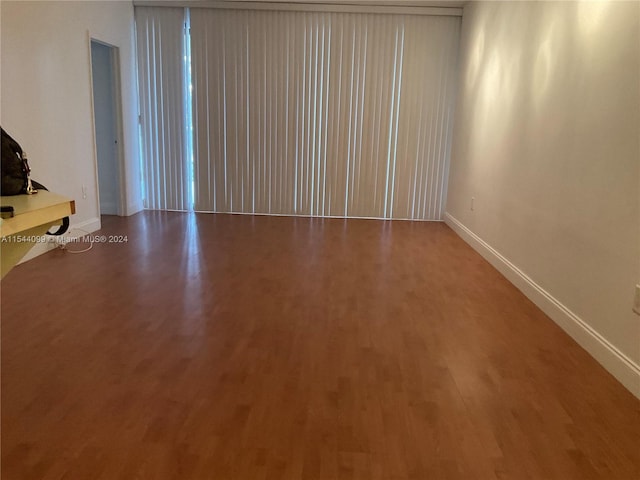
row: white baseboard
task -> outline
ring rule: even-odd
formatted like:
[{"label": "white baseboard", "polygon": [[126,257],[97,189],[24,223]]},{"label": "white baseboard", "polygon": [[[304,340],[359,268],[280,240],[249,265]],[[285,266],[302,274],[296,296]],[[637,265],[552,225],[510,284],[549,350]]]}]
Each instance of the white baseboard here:
[{"label": "white baseboard", "polygon": [[[68,231],[61,236],[62,238],[66,238],[78,236],[77,233],[78,229],[88,233],[95,232],[101,228],[101,222],[99,216],[76,224],[72,223]],[[33,248],[27,253],[19,263],[20,264],[28,261],[56,248],[58,244],[56,240],[60,237],[47,237],[48,241],[35,244]]]},{"label": "white baseboard", "polygon": [[535,282],[521,270],[460,222],[448,213],[445,213],[445,223],[490,263],[589,353],[608,371],[636,396],[640,399],[640,366],[634,362],[578,316]]}]

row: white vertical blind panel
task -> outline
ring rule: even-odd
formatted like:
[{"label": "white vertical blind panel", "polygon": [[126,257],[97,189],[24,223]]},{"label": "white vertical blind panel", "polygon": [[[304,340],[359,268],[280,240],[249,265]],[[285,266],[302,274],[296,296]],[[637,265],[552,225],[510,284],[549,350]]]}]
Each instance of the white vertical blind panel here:
[{"label": "white vertical blind panel", "polygon": [[195,178],[195,209],[202,211],[421,219],[440,219],[448,162],[459,18],[345,13],[192,9],[191,18]]},{"label": "white vertical blind panel", "polygon": [[184,27],[185,17],[183,8],[136,7],[135,12],[138,58],[139,65],[138,69],[141,116],[142,148],[145,201],[145,207],[152,209],[188,210],[190,180],[187,158],[187,139],[185,107],[185,94]]}]

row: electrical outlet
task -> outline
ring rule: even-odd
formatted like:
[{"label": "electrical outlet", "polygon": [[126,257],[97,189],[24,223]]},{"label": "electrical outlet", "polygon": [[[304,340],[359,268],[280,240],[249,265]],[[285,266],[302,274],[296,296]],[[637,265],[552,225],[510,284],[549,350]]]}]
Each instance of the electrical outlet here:
[{"label": "electrical outlet", "polygon": [[471,211],[474,211],[475,205],[474,206],[475,202],[475,197],[471,197],[470,208]]},{"label": "electrical outlet", "polygon": [[82,198],[85,199],[87,198],[87,189],[86,185],[82,185]]},{"label": "electrical outlet", "polygon": [[636,285],[635,289],[635,293],[633,310],[636,314],[640,315],[640,285]]}]

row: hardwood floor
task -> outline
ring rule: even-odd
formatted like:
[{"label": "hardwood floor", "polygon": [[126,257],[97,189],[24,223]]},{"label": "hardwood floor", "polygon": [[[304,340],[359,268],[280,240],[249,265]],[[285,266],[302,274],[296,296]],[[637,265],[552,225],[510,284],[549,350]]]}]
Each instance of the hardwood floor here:
[{"label": "hardwood floor", "polygon": [[640,479],[640,402],[444,224],[145,212],[129,218],[104,217],[102,234],[127,235],[128,243],[97,244],[87,253],[75,255],[56,250],[16,268],[2,281],[2,480],[199,479]]}]

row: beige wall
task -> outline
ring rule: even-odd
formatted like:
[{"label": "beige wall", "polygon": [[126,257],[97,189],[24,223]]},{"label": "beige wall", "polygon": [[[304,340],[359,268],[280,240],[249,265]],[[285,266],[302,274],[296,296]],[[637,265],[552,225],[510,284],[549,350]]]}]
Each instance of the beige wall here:
[{"label": "beige wall", "polygon": [[[640,356],[640,317],[632,313],[634,286],[640,279],[640,78],[639,3],[598,2],[470,3],[464,10],[459,81],[447,205],[450,225],[457,221],[506,260],[568,310],[585,335],[583,345],[605,364],[607,354],[618,355],[636,375]],[[610,353],[594,351],[602,348],[609,349]]]},{"label": "beige wall", "polygon": [[[124,1],[102,2],[20,2],[2,1],[0,5],[1,19],[1,124],[22,146],[28,153],[34,178],[57,192],[76,199],[77,213],[72,219],[72,224],[96,225],[98,221],[98,204],[91,93],[90,58],[89,36],[119,47],[120,53],[124,133],[124,150],[126,166],[127,213],[134,213],[141,208],[139,174],[133,16],[133,3]],[[82,184],[87,185],[87,199],[82,198]]]}]

